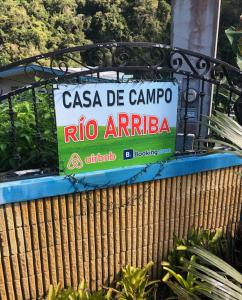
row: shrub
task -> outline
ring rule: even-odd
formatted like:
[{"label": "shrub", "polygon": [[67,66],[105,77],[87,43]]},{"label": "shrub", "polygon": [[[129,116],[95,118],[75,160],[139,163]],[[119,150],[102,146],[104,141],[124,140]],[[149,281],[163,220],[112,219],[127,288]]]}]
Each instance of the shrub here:
[{"label": "shrub", "polygon": [[222,232],[219,228],[214,231],[201,229],[193,229],[188,233],[187,239],[180,239],[175,236],[174,239],[174,244],[175,246],[173,250],[169,253],[168,257],[168,261],[170,265],[172,265],[175,270],[178,271],[177,268],[180,264],[181,257],[185,257],[187,260],[191,260],[191,254],[186,251],[178,251],[176,247],[179,246],[199,246],[217,255],[222,258],[227,257],[228,247],[227,240],[222,237]]},{"label": "shrub", "polygon": [[[48,93],[36,93],[36,101],[38,120],[38,130],[36,125],[35,110],[32,98],[32,91],[22,92],[21,99],[16,96],[12,98],[12,103],[14,114],[13,116],[16,135],[16,145],[13,144],[10,118],[9,113],[9,107],[7,102],[2,103],[0,106],[0,117],[1,121],[0,126],[0,172],[18,169],[27,169],[38,168],[42,166],[49,167],[55,164],[56,166],[57,153],[54,123],[53,109],[50,106],[50,99]],[[14,158],[14,154],[18,154],[18,156]]]},{"label": "shrub", "polygon": [[[187,246],[181,245],[176,247],[176,250],[183,253],[180,257],[179,265],[177,266],[172,265],[168,262],[162,262],[163,268],[167,272],[162,281],[166,283],[173,293],[180,299],[204,299],[204,297],[207,299],[223,300],[230,299],[241,299],[242,291],[241,287],[242,281],[242,275],[230,265],[215,255],[200,246]],[[186,259],[187,254],[190,254],[190,260]]]},{"label": "shrub", "polygon": [[46,298],[46,300],[103,300],[107,300],[111,299],[111,290],[107,292],[102,289],[96,292],[92,293],[87,289],[87,285],[84,279],[79,285],[77,290],[75,290],[71,287],[70,287],[66,289],[61,289],[61,284],[59,283],[55,289],[52,285],[50,285],[49,292]]},{"label": "shrub", "polygon": [[141,300],[150,299],[151,295],[154,290],[156,283],[161,282],[157,280],[155,281],[149,281],[148,272],[153,265],[153,262],[149,262],[146,266],[142,268],[138,268],[128,265],[122,269],[121,280],[117,283],[117,287],[121,290],[115,289],[111,289],[115,294],[115,299],[126,300],[124,299],[130,300],[134,299],[135,300]]},{"label": "shrub", "polygon": [[71,287],[65,289],[61,289],[60,282],[55,289],[51,284],[50,286],[48,295],[46,299],[47,300],[99,300],[119,299],[126,300],[140,300],[151,299],[153,290],[154,292],[155,284],[160,280],[154,281],[149,280],[148,272],[153,265],[153,263],[151,262],[142,268],[138,268],[127,265],[122,269],[121,278],[116,284],[117,289],[113,288],[109,288],[106,290],[102,289],[96,292],[92,293],[88,290],[85,280],[82,281],[77,290],[75,290]]}]

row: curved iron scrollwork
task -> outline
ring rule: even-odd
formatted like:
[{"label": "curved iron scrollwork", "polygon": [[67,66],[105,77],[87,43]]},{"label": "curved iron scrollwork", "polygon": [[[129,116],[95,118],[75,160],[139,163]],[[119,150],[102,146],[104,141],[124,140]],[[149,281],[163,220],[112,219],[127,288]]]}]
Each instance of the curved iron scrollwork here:
[{"label": "curved iron scrollwork", "polygon": [[[239,85],[242,80],[242,74],[238,69],[226,63],[210,57],[179,48],[172,48],[166,45],[151,43],[120,43],[112,42],[110,43],[102,43],[90,45],[74,47],[36,56],[16,62],[0,68],[0,73],[4,71],[9,71],[15,67],[23,67],[28,78],[26,87],[31,85],[36,86],[52,82],[58,82],[59,79],[66,77],[70,78],[79,75],[89,75],[110,70],[131,73],[138,69],[140,72],[149,70],[154,73],[167,73],[187,75],[191,77],[202,79],[214,83],[219,83],[239,95],[241,94],[241,88]],[[1,98],[5,96],[2,92]],[[15,93],[18,93],[16,89]]]}]

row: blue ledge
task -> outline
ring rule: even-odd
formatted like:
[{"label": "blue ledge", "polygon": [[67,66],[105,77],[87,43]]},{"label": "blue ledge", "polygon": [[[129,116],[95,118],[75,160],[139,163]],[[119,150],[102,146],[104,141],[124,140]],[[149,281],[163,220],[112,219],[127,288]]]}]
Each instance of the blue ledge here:
[{"label": "blue ledge", "polygon": [[126,168],[121,168],[113,170],[101,171],[77,175],[73,178],[69,178],[62,176],[53,176],[15,181],[4,183],[0,183],[0,204],[12,203],[66,194],[72,193],[78,191],[85,191],[100,188],[104,188],[118,185],[135,183],[158,179],[166,178],[191,174],[206,171],[229,167],[238,165],[242,165],[242,159],[231,154],[210,154],[212,155],[198,156],[194,156],[178,158],[165,163],[158,163],[145,166],[138,166]]}]

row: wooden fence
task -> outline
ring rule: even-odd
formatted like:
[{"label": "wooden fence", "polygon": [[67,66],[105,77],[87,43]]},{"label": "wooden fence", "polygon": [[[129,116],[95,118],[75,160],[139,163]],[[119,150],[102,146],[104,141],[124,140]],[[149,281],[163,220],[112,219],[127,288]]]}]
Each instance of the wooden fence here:
[{"label": "wooden fence", "polygon": [[240,219],[242,198],[241,191],[241,177],[236,173],[241,167],[233,167],[224,169],[130,185],[92,191],[5,205],[0,206],[0,299],[34,299],[43,297],[47,293],[50,282],[55,285],[60,281],[66,286],[72,285],[76,287],[81,279],[85,278],[92,291],[104,285],[111,285],[123,265],[130,264],[137,266],[141,266],[152,260],[155,264],[152,271],[154,278],[160,278],[161,274],[160,262],[167,257],[167,252],[173,247],[173,234],[184,238],[192,226],[212,229],[222,228],[226,231],[235,229]]}]

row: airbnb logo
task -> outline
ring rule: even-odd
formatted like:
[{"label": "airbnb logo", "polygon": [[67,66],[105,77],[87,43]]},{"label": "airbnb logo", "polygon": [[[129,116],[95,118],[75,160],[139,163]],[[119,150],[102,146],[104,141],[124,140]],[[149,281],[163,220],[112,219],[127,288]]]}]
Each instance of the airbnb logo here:
[{"label": "airbnb logo", "polygon": [[79,155],[77,153],[73,153],[70,158],[68,162],[67,166],[69,170],[80,169],[84,168],[83,167],[83,162]]}]

